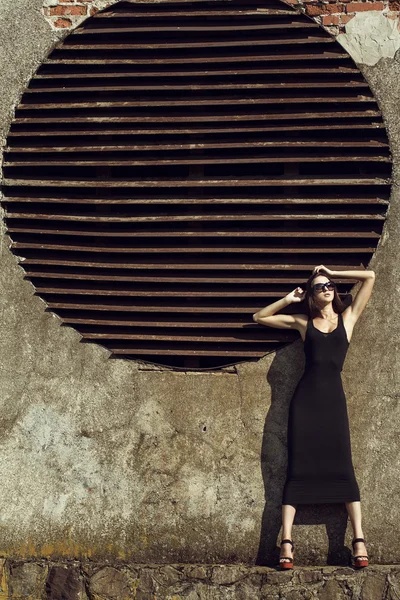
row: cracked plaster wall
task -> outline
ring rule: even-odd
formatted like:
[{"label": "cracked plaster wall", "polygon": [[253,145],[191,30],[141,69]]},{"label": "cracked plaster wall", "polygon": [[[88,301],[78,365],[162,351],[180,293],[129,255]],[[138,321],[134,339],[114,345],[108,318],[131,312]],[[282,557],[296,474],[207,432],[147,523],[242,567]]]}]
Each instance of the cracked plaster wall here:
[{"label": "cracked plaster wall", "polygon": [[[79,344],[80,334],[61,326],[57,318],[46,311],[9,250],[9,240],[2,228],[0,240],[1,265],[0,326],[0,472],[3,476],[0,491],[1,554],[19,557],[43,556],[121,558],[137,561],[174,562],[264,562],[278,538],[280,523],[280,501],[286,466],[286,424],[288,404],[304,365],[301,340],[260,360],[224,372],[188,374],[161,370],[141,371],[137,363],[108,359],[109,353],[100,347]],[[360,486],[366,539],[372,561],[400,561],[396,529],[399,518],[399,428],[400,416],[399,351],[400,265],[398,258],[400,239],[399,149],[400,131],[400,62],[386,57],[370,67],[360,65],[381,105],[388,128],[395,162],[393,191],[388,219],[377,251],[370,265],[377,273],[373,296],[355,329],[342,374],[347,396],[355,467]],[[60,36],[46,21],[42,13],[43,0],[2,0],[0,7],[1,48],[0,137],[4,146],[13,112],[27,83]],[[344,540],[348,545],[352,535],[341,505],[299,510],[294,529],[299,563],[324,563],[328,552],[339,552]]]}]

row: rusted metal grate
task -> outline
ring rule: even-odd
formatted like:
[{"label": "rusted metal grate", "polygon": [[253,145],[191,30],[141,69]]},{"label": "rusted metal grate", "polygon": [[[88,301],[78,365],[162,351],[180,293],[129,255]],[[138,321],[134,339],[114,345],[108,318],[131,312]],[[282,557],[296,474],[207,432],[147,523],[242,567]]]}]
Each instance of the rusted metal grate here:
[{"label": "rusted metal grate", "polygon": [[[252,322],[252,313],[303,283],[315,263],[350,269],[368,263],[380,238],[390,191],[391,159],[381,112],[364,78],[343,48],[313,21],[280,2],[210,1],[182,2],[122,2],[90,18],[57,46],[33,78],[18,105],[8,138],[4,164],[3,199],[11,245],[37,292],[65,324],[78,330],[86,342],[104,345],[115,356],[182,368],[210,368],[256,358],[297,338],[296,332],[265,328]],[[347,292],[352,282],[342,282],[340,292]]]}]

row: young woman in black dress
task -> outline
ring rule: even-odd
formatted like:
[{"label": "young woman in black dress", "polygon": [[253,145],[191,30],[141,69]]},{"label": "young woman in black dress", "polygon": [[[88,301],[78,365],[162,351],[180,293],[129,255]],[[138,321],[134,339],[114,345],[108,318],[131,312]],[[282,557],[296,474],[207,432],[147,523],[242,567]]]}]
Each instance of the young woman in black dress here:
[{"label": "young woman in black dress", "polygon": [[[293,554],[292,527],[298,503],[345,502],[353,530],[353,564],[355,568],[368,566],[368,558],[361,523],[361,507],[359,490],[352,463],[350,437],[346,400],[341,381],[341,372],[354,327],[371,295],[376,275],[372,270],[357,271],[333,271],[323,265],[315,266],[304,291],[299,287],[280,300],[265,307],[253,315],[254,321],[267,326],[298,330],[303,340],[306,359],[305,371],[297,385],[290,403],[288,426],[288,462],[287,475],[282,500],[282,536],[280,558],[280,568],[293,568]],[[334,278],[360,280],[362,284],[351,305],[346,307],[338,295]],[[290,304],[305,301],[307,314],[274,314]]]}]

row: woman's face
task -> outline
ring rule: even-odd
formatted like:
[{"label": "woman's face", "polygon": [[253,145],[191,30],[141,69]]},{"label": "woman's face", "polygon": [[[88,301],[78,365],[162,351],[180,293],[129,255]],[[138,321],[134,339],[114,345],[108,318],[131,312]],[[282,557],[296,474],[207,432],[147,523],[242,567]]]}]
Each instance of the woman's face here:
[{"label": "woman's face", "polygon": [[[321,289],[323,290],[318,291],[314,290],[313,293],[314,298],[317,302],[325,304],[332,301],[334,297],[334,290],[329,290],[326,288]],[[326,283],[330,281],[328,277],[321,275],[314,278],[312,285],[316,285],[318,283]]]}]

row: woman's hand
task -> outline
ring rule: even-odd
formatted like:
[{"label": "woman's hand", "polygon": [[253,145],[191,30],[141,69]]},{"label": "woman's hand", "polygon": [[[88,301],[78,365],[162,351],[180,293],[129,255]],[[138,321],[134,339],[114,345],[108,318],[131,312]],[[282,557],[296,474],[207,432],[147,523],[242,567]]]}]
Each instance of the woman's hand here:
[{"label": "woman's hand", "polygon": [[331,277],[335,275],[335,272],[331,270],[323,265],[319,265],[315,267],[314,268],[312,274],[317,273],[315,272],[320,273],[318,272],[323,271],[325,272]]},{"label": "woman's hand", "polygon": [[294,302],[300,302],[304,300],[305,295],[305,291],[303,291],[301,287],[296,287],[293,291],[286,295],[286,297],[291,303]]}]

